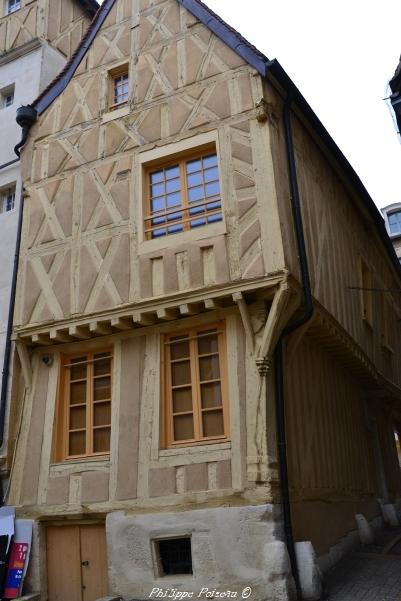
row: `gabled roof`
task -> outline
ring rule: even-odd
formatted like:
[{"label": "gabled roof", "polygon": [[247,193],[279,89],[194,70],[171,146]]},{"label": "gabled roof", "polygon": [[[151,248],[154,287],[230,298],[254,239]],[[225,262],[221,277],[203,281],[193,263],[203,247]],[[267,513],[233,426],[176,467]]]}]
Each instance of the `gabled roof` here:
[{"label": "gabled roof", "polygon": [[93,17],[98,9],[99,9],[99,3],[95,0],[77,0],[80,5],[81,5],[83,9],[87,11],[89,15]]},{"label": "gabled roof", "polygon": [[[401,267],[385,227],[384,220],[356,172],[289,76],[275,59],[271,61],[261,52],[251,44],[238,32],[223,20],[200,0],[176,0],[182,5],[229,47],[246,61],[250,65],[258,71],[260,75],[276,82],[306,120],[345,174],[356,192],[363,200],[367,209],[377,228],[378,232],[398,274],[401,276]],[[113,6],[117,0],[104,0],[80,45],[63,70],[33,104],[39,114],[43,113],[66,87],[76,71]]]}]

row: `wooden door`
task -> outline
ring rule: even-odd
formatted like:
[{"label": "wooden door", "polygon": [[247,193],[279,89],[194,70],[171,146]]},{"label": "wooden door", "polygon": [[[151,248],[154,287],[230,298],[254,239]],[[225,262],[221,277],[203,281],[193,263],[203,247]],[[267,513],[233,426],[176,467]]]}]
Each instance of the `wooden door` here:
[{"label": "wooden door", "polygon": [[103,525],[75,525],[73,526],[51,527],[47,528],[47,559],[48,581],[48,601],[94,601],[108,594],[107,562],[105,532]]},{"label": "wooden door", "polygon": [[94,601],[107,595],[108,591],[107,562],[105,531],[102,525],[94,526],[80,526],[81,561],[82,569],[82,588],[83,592],[82,601]]}]

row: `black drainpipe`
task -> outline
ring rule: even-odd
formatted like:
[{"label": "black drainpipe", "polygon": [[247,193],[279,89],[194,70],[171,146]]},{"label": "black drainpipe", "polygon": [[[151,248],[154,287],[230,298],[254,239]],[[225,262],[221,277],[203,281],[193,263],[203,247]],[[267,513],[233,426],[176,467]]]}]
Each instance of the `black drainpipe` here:
[{"label": "black drainpipe", "polygon": [[284,107],[283,114],[291,200],[300,269],[304,298],[304,312],[302,316],[285,328],[276,346],[274,354],[276,398],[276,410],[277,438],[279,461],[279,467],[285,538],[296,588],[298,601],[303,599],[296,556],[291,515],[287,454],[285,409],[283,350],[283,342],[285,338],[311,319],[313,312],[313,304],[308,265],[297,176],[291,119],[291,97],[287,97]]},{"label": "black drainpipe", "polygon": [[[12,342],[11,340],[15,302],[17,277],[20,249],[23,214],[24,195],[22,190],[20,202],[15,252],[10,297],[5,350],[2,377],[0,403],[0,449],[4,442],[4,437],[8,384],[9,380]],[[22,127],[22,137],[21,141],[14,149],[18,157],[20,157],[20,150],[26,142],[30,129],[36,120],[37,114],[35,108],[29,107],[20,107],[17,111],[17,123]],[[3,495],[1,492],[0,506],[4,503]],[[20,159],[17,159],[9,163],[12,164]]]}]

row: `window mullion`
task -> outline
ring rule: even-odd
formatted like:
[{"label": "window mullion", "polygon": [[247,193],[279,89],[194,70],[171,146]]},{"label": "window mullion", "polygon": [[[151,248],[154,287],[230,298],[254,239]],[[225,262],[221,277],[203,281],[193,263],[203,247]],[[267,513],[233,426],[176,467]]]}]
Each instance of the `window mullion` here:
[{"label": "window mullion", "polygon": [[191,354],[191,372],[193,381],[192,386],[193,402],[194,408],[195,436],[196,440],[201,440],[203,436],[202,414],[201,407],[200,380],[197,346],[198,341],[196,336],[196,332],[189,332],[192,339],[190,342]]},{"label": "window mullion", "polygon": [[63,406],[64,411],[63,420],[63,429],[64,433],[63,450],[62,454],[64,458],[70,455],[70,434],[69,430],[70,426],[70,413],[71,395],[70,370],[66,369],[67,373],[63,372],[65,376],[64,385],[65,394]]},{"label": "window mullion", "polygon": [[94,383],[93,374],[94,372],[93,353],[87,355],[88,362],[87,369],[87,389],[86,412],[86,454],[89,455],[93,453],[93,395]]},{"label": "window mullion", "polygon": [[166,436],[168,444],[172,443],[174,440],[174,424],[173,411],[172,390],[171,367],[171,356],[170,347],[168,344],[165,348],[166,366],[166,389],[165,391],[167,403],[167,407],[165,407],[166,413],[166,430],[167,428]]},{"label": "window mullion", "polygon": [[189,208],[188,195],[188,191],[186,173],[186,161],[185,159],[180,162],[180,175],[182,194],[181,193],[182,201],[182,207],[183,209],[182,214],[184,222],[183,225],[183,230],[186,231],[190,229],[190,221],[185,221],[186,217],[189,217],[189,213],[188,206]]}]

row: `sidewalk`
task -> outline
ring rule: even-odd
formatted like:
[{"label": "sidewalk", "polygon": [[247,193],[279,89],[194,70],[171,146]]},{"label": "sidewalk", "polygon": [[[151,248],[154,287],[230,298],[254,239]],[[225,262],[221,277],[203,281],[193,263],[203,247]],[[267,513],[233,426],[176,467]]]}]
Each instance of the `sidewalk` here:
[{"label": "sidewalk", "polygon": [[401,528],[391,528],[378,533],[375,544],[367,547],[361,547],[341,561],[337,567],[327,573],[325,580],[325,588],[327,593],[324,598],[330,601],[401,601]]}]

